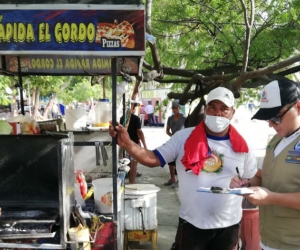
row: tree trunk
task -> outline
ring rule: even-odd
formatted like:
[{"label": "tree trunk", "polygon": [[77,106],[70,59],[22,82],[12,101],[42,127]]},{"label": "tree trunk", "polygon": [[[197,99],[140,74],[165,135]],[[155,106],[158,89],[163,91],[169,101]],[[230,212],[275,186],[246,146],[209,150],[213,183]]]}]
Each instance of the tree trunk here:
[{"label": "tree trunk", "polygon": [[106,96],[106,79],[104,76],[103,81],[103,97],[105,100]]},{"label": "tree trunk", "polygon": [[35,87],[33,99],[34,99],[34,106],[33,113],[33,117],[35,120],[39,120],[41,119],[41,115],[39,111],[39,103],[40,93],[40,89],[37,85],[37,87]]},{"label": "tree trunk", "polygon": [[205,102],[204,98],[202,98],[196,107],[192,112],[187,118],[185,123],[185,127],[193,127],[197,125],[203,120],[205,116],[204,112]]}]

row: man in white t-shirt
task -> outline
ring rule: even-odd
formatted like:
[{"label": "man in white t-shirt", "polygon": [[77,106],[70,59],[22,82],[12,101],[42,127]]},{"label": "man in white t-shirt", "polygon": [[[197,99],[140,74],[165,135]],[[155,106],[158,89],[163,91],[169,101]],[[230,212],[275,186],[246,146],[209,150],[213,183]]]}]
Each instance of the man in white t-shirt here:
[{"label": "man in white t-shirt", "polygon": [[150,128],[153,124],[154,126],[154,106],[152,105],[152,101],[148,101],[148,105],[145,108],[145,112],[148,116],[148,121]]},{"label": "man in white t-shirt", "polygon": [[243,178],[251,178],[257,173],[256,159],[253,151],[230,123],[235,112],[234,107],[234,97],[231,91],[220,86],[208,94],[205,110],[205,120],[195,127],[181,130],[177,132],[164,144],[153,151],[141,148],[131,141],[125,129],[119,124],[114,127],[110,125],[109,132],[112,137],[117,137],[118,145],[128,150],[135,159],[142,164],[149,167],[163,166],[169,162],[175,161],[179,183],[178,189],[180,202],[179,221],[176,237],[172,249],[177,250],[181,249],[188,250],[194,249],[201,250],[232,250],[237,243],[240,224],[242,216],[242,209],[241,205],[243,197],[229,194],[218,194],[197,192],[198,187],[214,187],[229,188],[230,181],[236,173],[236,167]]},{"label": "man in white t-shirt", "polygon": [[[276,134],[267,145],[266,152],[261,170],[257,172],[256,176],[250,180],[251,187],[255,192],[245,197],[255,205],[259,206],[261,247],[265,250],[275,250],[300,249],[300,164],[300,87],[298,83],[285,78],[282,79],[273,81],[266,85],[262,91],[261,98],[260,108],[252,119],[267,120],[269,127],[275,128]],[[239,187],[243,184],[249,182],[248,180],[240,179],[236,176],[232,179],[230,187]]]}]

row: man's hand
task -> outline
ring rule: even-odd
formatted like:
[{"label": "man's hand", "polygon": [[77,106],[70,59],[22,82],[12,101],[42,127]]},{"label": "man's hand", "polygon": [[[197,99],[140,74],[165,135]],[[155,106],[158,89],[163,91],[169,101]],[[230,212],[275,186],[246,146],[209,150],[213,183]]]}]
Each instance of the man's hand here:
[{"label": "man's hand", "polygon": [[252,194],[246,195],[242,195],[247,199],[254,205],[260,206],[261,205],[267,205],[271,204],[271,200],[273,192],[265,188],[259,187],[250,187],[249,189],[253,190],[255,192]]},{"label": "man's hand", "polygon": [[240,179],[237,175],[235,176],[231,179],[230,186],[230,188],[234,188],[249,187],[249,180],[244,178],[242,178]]},{"label": "man's hand", "polygon": [[121,147],[126,149],[126,147],[130,146],[131,142],[131,140],[127,131],[118,121],[117,124],[115,127],[113,126],[111,120],[110,122],[109,131],[109,135],[112,137],[116,137],[117,139],[117,144]]}]

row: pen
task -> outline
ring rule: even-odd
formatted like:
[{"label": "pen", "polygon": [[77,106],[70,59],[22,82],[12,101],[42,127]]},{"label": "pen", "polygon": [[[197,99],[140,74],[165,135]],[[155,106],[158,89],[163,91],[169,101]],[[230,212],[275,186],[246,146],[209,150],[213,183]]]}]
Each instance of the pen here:
[{"label": "pen", "polygon": [[241,180],[241,178],[238,167],[236,167],[236,171],[239,179]]}]

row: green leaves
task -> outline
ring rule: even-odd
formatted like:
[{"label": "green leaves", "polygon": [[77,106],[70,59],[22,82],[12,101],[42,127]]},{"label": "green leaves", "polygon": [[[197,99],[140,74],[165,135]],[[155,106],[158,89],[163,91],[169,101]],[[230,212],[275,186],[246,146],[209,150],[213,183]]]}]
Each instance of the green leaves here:
[{"label": "green leaves", "polygon": [[5,106],[11,103],[12,103],[11,95],[9,95],[6,91],[7,88],[11,88],[13,91],[13,94],[17,94],[17,91],[14,89],[13,88],[13,86],[15,83],[14,79],[12,77],[2,76],[0,74],[0,105],[5,105]]},{"label": "green leaves", "polygon": [[[230,1],[210,0],[182,0],[180,1],[170,0],[153,1],[152,22],[152,33],[157,38],[157,42],[163,64],[168,66],[179,67],[184,66],[189,69],[196,69],[203,70],[209,67],[218,67],[231,65],[237,66],[242,64],[243,53],[245,46],[245,26],[242,8],[239,0]],[[256,7],[254,28],[252,32],[249,60],[249,66],[254,69],[260,68],[262,62],[268,65],[291,56],[298,46],[295,42],[295,32],[300,32],[292,24],[297,18],[297,14],[300,8],[299,4],[292,3],[286,0],[278,1],[255,1]],[[244,0],[247,10],[250,11],[250,1]],[[146,60],[150,61],[150,55],[147,53]]]}]

